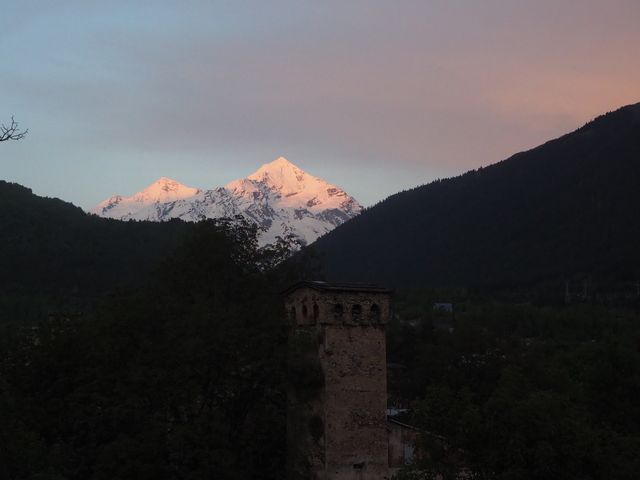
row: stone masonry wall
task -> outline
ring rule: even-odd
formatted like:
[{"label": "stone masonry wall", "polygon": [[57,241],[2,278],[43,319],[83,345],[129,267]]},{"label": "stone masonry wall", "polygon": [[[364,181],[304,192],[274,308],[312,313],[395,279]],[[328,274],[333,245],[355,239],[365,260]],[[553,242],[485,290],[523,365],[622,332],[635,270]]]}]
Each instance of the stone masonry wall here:
[{"label": "stone masonry wall", "polygon": [[381,480],[388,475],[388,444],[386,424],[386,347],[384,326],[389,315],[389,294],[373,292],[334,292],[320,291],[310,288],[300,288],[287,295],[286,304],[291,326],[290,344],[298,348],[304,342],[308,349],[304,355],[296,354],[311,372],[317,364],[322,379],[316,392],[310,396],[294,391],[290,391],[288,417],[290,477],[345,480]]}]

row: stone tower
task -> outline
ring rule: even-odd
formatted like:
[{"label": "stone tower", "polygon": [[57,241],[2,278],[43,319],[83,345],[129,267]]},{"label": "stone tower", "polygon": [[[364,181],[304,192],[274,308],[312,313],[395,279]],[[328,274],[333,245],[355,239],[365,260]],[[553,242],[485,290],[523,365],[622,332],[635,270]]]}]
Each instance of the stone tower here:
[{"label": "stone tower", "polygon": [[289,379],[287,422],[288,448],[288,479],[357,480],[381,480],[388,475],[388,437],[386,425],[386,404],[387,398],[385,325],[390,314],[390,291],[376,286],[353,284],[334,284],[322,282],[300,282],[284,292],[290,325],[289,344]]}]

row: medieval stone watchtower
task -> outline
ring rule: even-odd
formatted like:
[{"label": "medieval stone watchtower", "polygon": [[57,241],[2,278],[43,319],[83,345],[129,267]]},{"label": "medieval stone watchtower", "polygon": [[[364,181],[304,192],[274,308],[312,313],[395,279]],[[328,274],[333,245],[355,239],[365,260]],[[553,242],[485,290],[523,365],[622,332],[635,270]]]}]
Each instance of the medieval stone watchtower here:
[{"label": "medieval stone watchtower", "polygon": [[381,480],[388,475],[388,441],[386,423],[386,402],[387,398],[385,325],[390,313],[390,291],[376,286],[352,284],[334,284],[322,282],[300,282],[284,292],[290,327],[289,341],[291,386],[288,393],[288,477],[294,478],[333,480]]}]

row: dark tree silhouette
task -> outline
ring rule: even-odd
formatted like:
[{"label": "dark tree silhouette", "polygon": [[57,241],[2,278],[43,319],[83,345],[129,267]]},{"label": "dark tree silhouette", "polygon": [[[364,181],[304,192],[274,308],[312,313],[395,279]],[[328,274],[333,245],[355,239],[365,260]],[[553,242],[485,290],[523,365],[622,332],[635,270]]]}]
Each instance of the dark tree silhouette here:
[{"label": "dark tree silhouette", "polygon": [[3,124],[0,125],[0,142],[4,141],[13,140],[20,140],[28,133],[28,129],[20,132],[18,122],[15,121],[13,115],[11,118],[11,122],[8,127]]}]

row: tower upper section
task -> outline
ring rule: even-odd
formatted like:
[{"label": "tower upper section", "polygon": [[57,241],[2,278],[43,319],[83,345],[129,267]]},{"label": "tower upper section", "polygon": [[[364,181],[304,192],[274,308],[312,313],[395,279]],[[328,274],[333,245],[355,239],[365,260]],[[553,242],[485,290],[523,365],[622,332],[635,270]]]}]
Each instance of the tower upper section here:
[{"label": "tower upper section", "polygon": [[291,325],[382,325],[386,324],[390,315],[390,290],[378,286],[363,284],[349,284],[331,283],[316,281],[303,281],[292,286],[284,292],[288,318]]}]

